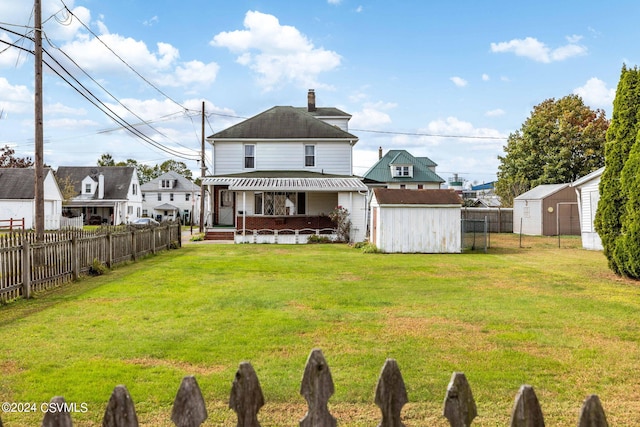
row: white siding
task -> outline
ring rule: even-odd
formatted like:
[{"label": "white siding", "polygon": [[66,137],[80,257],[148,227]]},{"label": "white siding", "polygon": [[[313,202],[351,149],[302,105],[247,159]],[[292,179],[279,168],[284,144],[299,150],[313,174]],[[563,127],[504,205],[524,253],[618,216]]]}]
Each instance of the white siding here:
[{"label": "white siding", "polygon": [[602,242],[594,227],[594,221],[600,196],[599,193],[599,178],[591,181],[580,187],[580,205],[581,235],[583,248],[591,250],[603,250]]},{"label": "white siding", "polygon": [[366,232],[367,213],[366,204],[366,195],[362,195],[356,192],[346,192],[338,194],[338,204],[349,211],[351,223],[351,241],[356,242],[360,242],[365,240]]},{"label": "white siding", "polygon": [[[348,142],[302,141],[268,141],[270,142],[260,141],[253,143],[255,147],[255,169],[244,169],[244,145],[243,141],[231,142],[216,142],[214,146],[214,175],[232,174],[253,171],[279,170],[284,171],[293,171],[304,170],[320,173],[342,175],[351,175],[351,146]],[[315,167],[305,167],[304,145],[315,145]]]},{"label": "white siding", "polygon": [[542,200],[514,200],[513,213],[513,229],[514,233],[521,233],[527,235],[542,235]]},{"label": "white siding", "polygon": [[[34,227],[34,223],[33,219],[35,215],[34,200],[2,200],[0,204],[0,219],[4,220],[15,219],[24,219],[24,223],[25,229],[30,229]],[[8,225],[7,223],[3,223],[3,226]]]},{"label": "white siding", "polygon": [[381,251],[391,253],[461,253],[461,207],[415,206],[408,205],[400,206],[379,206],[374,196],[371,205],[371,219],[372,241]]},{"label": "white siding", "polygon": [[440,189],[440,184],[432,182],[426,183],[407,182],[406,184],[401,183],[397,182],[388,183],[387,188],[393,189],[397,189],[404,188],[400,185],[405,185],[404,189],[418,189],[418,185],[421,184],[423,185],[423,189]]}]

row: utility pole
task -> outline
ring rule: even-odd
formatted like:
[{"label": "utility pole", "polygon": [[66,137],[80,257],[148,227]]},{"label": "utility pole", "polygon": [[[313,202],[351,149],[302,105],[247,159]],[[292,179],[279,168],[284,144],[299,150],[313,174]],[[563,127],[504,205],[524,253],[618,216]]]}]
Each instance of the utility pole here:
[{"label": "utility pole", "polygon": [[43,114],[42,53],[42,25],[41,0],[34,0],[34,18],[35,24],[34,29],[35,51],[34,49],[35,57],[34,61],[35,65],[35,189],[35,223],[36,241],[44,241],[44,173],[43,150]]},{"label": "utility pole", "polygon": [[205,196],[205,188],[203,182],[205,175],[206,168],[205,161],[205,138],[204,134],[205,130],[205,103],[203,100],[202,105],[202,113],[201,136],[201,157],[200,161],[201,167],[201,183],[200,212],[199,231],[201,234],[204,230],[204,218]]}]

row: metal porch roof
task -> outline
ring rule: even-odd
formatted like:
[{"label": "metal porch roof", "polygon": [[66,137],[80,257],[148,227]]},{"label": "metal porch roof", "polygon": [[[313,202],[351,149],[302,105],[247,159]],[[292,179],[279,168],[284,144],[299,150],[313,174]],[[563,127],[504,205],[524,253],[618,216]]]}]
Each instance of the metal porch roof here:
[{"label": "metal porch roof", "polygon": [[229,185],[229,190],[242,191],[296,191],[319,192],[360,191],[366,192],[368,189],[359,178],[351,178],[347,177],[341,178],[262,178],[254,177],[250,178],[244,177],[210,177],[201,179],[204,185]]}]

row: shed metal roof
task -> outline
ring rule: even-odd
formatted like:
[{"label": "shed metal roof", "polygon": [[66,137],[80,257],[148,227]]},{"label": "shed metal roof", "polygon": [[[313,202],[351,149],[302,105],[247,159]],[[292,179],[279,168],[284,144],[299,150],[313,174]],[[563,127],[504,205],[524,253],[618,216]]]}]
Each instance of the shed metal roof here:
[{"label": "shed metal roof", "polygon": [[566,183],[562,184],[543,184],[536,187],[516,197],[514,200],[540,200],[550,196],[565,188],[569,186],[569,184]]}]

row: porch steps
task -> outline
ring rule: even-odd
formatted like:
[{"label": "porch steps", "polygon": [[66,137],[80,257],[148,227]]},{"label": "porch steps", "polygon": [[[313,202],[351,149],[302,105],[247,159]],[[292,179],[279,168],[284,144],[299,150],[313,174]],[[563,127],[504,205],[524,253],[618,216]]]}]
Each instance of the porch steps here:
[{"label": "porch steps", "polygon": [[216,229],[212,230],[206,230],[204,238],[205,240],[228,241],[233,241],[235,236],[235,229]]}]

